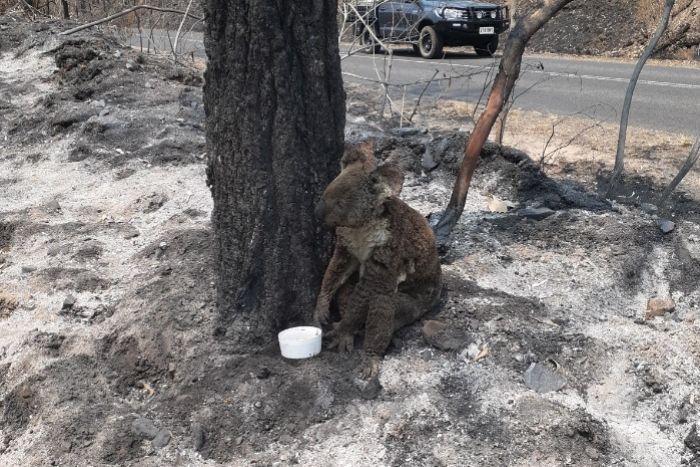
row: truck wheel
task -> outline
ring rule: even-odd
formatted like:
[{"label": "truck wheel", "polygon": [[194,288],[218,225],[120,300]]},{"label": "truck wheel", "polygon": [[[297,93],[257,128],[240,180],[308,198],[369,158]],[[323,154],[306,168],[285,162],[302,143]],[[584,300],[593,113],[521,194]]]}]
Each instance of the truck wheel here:
[{"label": "truck wheel", "polygon": [[381,45],[377,44],[374,38],[367,29],[363,29],[362,33],[360,35],[359,42],[363,52],[369,54],[375,54],[381,52]]},{"label": "truck wheel", "polygon": [[418,44],[419,51],[422,57],[431,59],[442,55],[443,41],[433,26],[426,26],[421,29]]},{"label": "truck wheel", "polygon": [[499,38],[495,36],[495,38],[487,42],[481,43],[474,46],[476,52],[478,56],[485,57],[491,57],[496,51],[498,47],[499,42]]}]

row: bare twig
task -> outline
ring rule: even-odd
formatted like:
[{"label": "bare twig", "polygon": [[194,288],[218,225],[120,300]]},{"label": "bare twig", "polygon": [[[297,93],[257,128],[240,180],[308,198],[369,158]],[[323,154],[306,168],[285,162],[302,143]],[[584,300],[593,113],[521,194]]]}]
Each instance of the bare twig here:
[{"label": "bare twig", "polygon": [[[541,153],[539,162],[540,168],[544,168],[547,159],[562,150],[569,146],[582,135],[593,128],[602,128],[601,120],[596,120],[595,115],[598,109],[598,108],[607,106],[604,104],[596,104],[588,108],[581,110],[569,115],[560,118],[553,122],[551,131]],[[566,120],[578,116],[583,116],[595,122],[585,127],[565,142],[551,151],[547,152],[547,151],[556,133],[556,127]],[[587,110],[592,108],[594,110],[589,114]]]},{"label": "bare twig", "polygon": [[684,164],[677,175],[664,191],[659,204],[659,208],[663,208],[673,192],[681,182],[700,157],[700,135],[696,140]]},{"label": "bare twig", "polygon": [[68,35],[105,23],[134,12],[143,9],[184,15],[199,20],[204,20],[201,17],[179,10],[167,8],[156,7],[148,5],[138,5],[98,20],[61,32],[60,35]]},{"label": "bare twig", "polygon": [[427,81],[420,94],[418,97],[416,104],[414,107],[412,112],[408,119],[408,121],[412,123],[412,121],[420,105],[420,103],[424,94],[437,75],[439,74],[439,70],[436,70],[431,79]]}]

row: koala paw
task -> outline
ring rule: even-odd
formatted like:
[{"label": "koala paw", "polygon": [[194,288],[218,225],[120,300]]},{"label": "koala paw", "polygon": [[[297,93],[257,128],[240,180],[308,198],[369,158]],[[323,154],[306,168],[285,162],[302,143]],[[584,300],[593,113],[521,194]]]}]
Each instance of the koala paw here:
[{"label": "koala paw", "polygon": [[330,313],[329,309],[329,305],[324,301],[319,301],[316,306],[314,313],[314,320],[317,324],[322,325],[326,324],[329,318]]},{"label": "koala paw", "polygon": [[330,340],[328,347],[330,349],[337,348],[339,352],[344,353],[351,353],[354,348],[354,335],[350,333],[339,332],[336,325],[335,329],[327,334],[327,335]]},{"label": "koala paw", "polygon": [[368,380],[372,379],[378,376],[380,371],[381,363],[381,359],[379,356],[371,355],[365,355],[361,364],[360,370],[360,374],[363,379]]}]

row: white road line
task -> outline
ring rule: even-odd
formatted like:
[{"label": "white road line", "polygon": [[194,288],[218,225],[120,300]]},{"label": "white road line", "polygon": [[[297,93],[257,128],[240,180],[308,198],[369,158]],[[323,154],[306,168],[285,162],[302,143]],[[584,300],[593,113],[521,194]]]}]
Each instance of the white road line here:
[{"label": "white road line", "polygon": [[[623,78],[584,74],[557,72],[542,70],[528,70],[527,73],[545,74],[550,76],[557,77],[580,79],[586,79],[604,81],[618,82],[628,84],[629,78]],[[427,65],[467,68],[482,69],[486,69],[490,67],[485,65],[477,65],[459,64],[440,62],[429,62],[418,60],[393,57],[393,61],[416,63]],[[696,89],[700,90],[700,84],[690,84],[651,80],[647,80],[639,79],[638,84],[654,86],[669,87],[683,89]],[[374,60],[376,57],[368,56],[364,56],[355,55],[356,58],[364,58]]]}]

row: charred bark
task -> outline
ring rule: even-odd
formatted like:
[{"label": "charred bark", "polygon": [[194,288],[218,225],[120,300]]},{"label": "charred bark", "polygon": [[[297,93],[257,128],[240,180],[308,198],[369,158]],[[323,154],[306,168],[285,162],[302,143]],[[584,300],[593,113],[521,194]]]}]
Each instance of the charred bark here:
[{"label": "charred bark", "polygon": [[214,201],[212,220],[216,240],[217,288],[217,305],[228,335],[241,344],[266,345],[274,338],[274,332],[285,326],[310,321],[332,238],[313,214],[313,207],[325,187],[337,173],[343,148],[345,112],[337,34],[335,0],[296,1],[206,0],[205,48],[209,59],[204,94],[206,114],[208,161],[207,175]]},{"label": "charred bark", "polygon": [[524,50],[531,37],[566,5],[574,0],[546,0],[541,7],[520,18],[508,37],[500,63],[498,72],[494,80],[485,109],[479,118],[465,148],[465,152],[449,203],[435,229],[437,240],[441,246],[445,246],[454,227],[462,214],[471,181],[475,168],[484,145],[498,117],[511,94],[520,72]]}]

